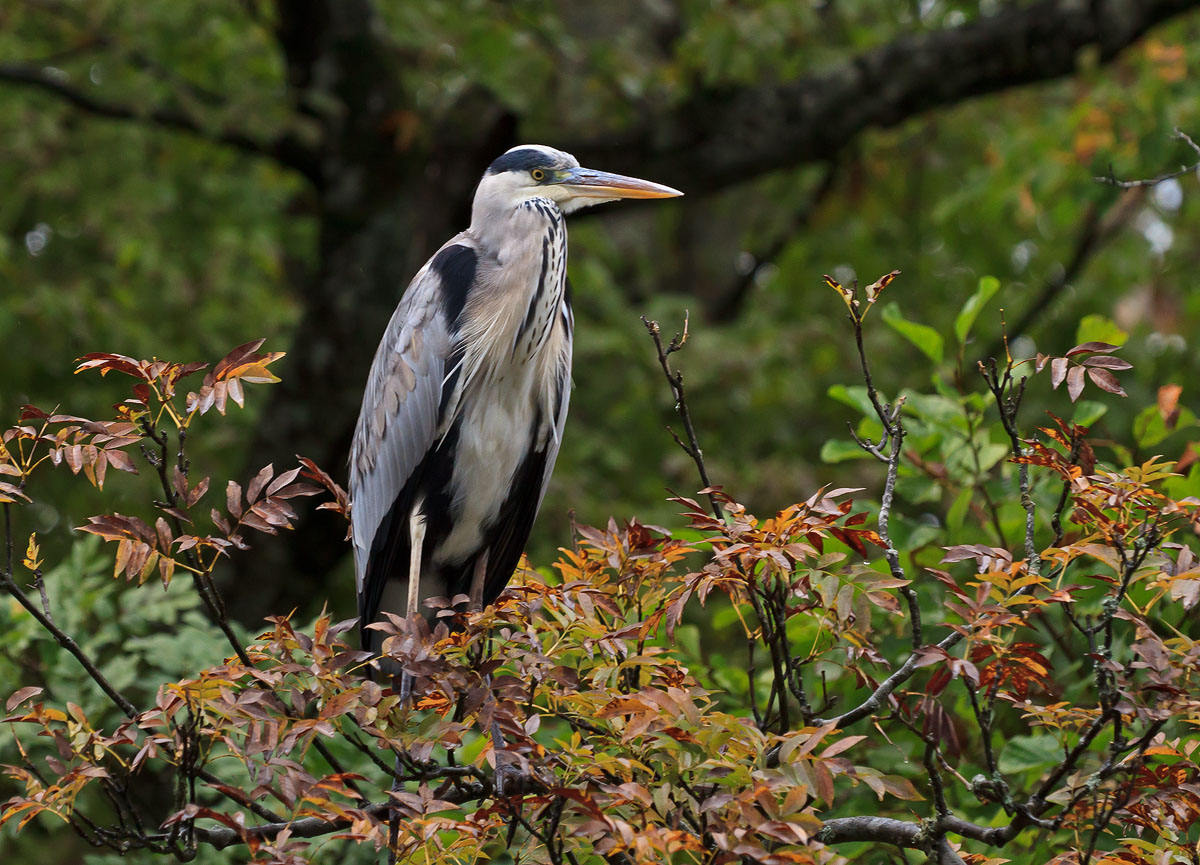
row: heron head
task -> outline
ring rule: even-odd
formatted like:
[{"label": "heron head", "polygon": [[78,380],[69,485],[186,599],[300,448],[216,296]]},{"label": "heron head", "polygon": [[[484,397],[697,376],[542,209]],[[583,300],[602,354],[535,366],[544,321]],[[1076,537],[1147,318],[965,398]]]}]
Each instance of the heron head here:
[{"label": "heron head", "polygon": [[553,200],[564,213],[570,213],[583,207],[624,198],[663,198],[680,196],[684,194],[670,187],[631,177],[581,167],[577,159],[570,154],[542,145],[522,145],[511,149],[494,161],[487,170],[476,192],[476,207],[482,205],[489,211],[497,207],[515,207],[532,197]]}]

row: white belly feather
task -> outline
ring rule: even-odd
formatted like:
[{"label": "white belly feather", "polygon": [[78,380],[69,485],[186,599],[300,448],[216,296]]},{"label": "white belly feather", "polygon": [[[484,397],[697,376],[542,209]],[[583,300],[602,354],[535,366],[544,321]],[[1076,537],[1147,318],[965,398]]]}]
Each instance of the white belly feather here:
[{"label": "white belly feather", "polygon": [[453,529],[435,552],[435,558],[443,562],[457,562],[478,551],[483,541],[483,533],[496,517],[503,518],[502,507],[511,490],[512,480],[522,461],[532,450],[531,440],[536,431],[530,428],[536,387],[530,365],[522,368],[518,364],[490,381],[489,399],[468,400],[462,417],[451,483],[453,494],[451,508],[455,516]]}]

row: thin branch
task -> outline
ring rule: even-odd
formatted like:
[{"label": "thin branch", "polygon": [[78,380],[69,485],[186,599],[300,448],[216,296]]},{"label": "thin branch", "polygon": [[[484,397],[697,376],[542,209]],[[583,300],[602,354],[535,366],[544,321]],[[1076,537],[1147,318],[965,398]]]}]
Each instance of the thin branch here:
[{"label": "thin branch", "polygon": [[[978,365],[987,386],[995,399],[1002,425],[1009,438],[1011,451],[1014,457],[1022,460],[1026,455],[1024,443],[1017,425],[1017,420],[1027,381],[1026,376],[1016,381],[1012,375],[1013,361],[1008,349],[1008,339],[1005,333],[1003,344],[1006,361],[1003,372],[999,371],[995,358],[991,358],[985,363],[981,361]],[[1018,471],[1018,486],[1021,504],[1026,514],[1024,543],[1026,560],[1029,572],[1036,576],[1041,576],[1041,561],[1035,541],[1036,505],[1032,498],[1029,465],[1027,461],[1021,461]]]},{"label": "thin branch", "polygon": [[992,740],[992,712],[990,706],[986,708],[981,707],[977,695],[977,689],[973,686],[968,678],[964,676],[962,680],[966,688],[973,713],[979,726],[986,764],[993,782],[1002,782]]},{"label": "thin branch", "polygon": [[48,633],[82,665],[92,679],[118,708],[130,718],[135,718],[138,713],[136,707],[110,683],[88,656],[73,639],[54,624],[45,614],[20,588],[7,573],[0,575],[0,585],[22,605]]},{"label": "thin branch", "polygon": [[832,158],[868,129],[894,127],[929,111],[1004,90],[1076,75],[1079,50],[1093,46],[1100,63],[1108,63],[1159,23],[1197,8],[1197,0],[1107,0],[1103,3],[1082,3],[1075,0],[1039,0],[1028,3],[1001,3],[993,13],[973,16],[960,26],[905,33],[837,63],[785,81],[724,88],[719,92],[702,87],[666,115],[660,112],[644,118],[632,131],[607,132],[593,139],[570,142],[567,148],[584,162],[604,163],[614,170],[640,170],[680,187],[686,182],[689,195],[740,184],[771,171]]},{"label": "thin branch", "polygon": [[11,505],[5,502],[4,509],[6,560],[5,577],[11,580],[14,572],[14,545],[11,521]]},{"label": "thin branch", "polygon": [[[193,547],[185,553],[197,592],[207,608],[211,619],[221,631],[241,664],[249,669],[255,665],[230,627],[221,596],[207,576],[207,571]],[[147,420],[142,420],[142,429],[145,436],[153,441],[159,449],[157,453],[147,450],[143,452],[157,472],[166,503],[173,508],[178,508],[179,496],[172,484],[168,474],[171,463],[169,452],[169,437],[166,431],[160,432]],[[176,537],[185,534],[181,521],[175,514],[167,513],[168,518]],[[186,465],[182,439],[175,459],[181,465]]]},{"label": "thin branch", "polygon": [[[1196,174],[1200,169],[1200,158],[1190,165],[1183,166],[1178,170],[1147,179],[1125,180],[1118,180],[1113,174],[1111,164],[1108,175],[1093,178],[1098,182],[1126,189],[1153,187],[1166,181],[1178,178],[1188,174]],[[1196,155],[1200,157],[1200,145],[1187,134],[1175,127],[1171,139],[1183,141]]]},{"label": "thin branch", "polygon": [[[862,308],[855,297],[854,303],[848,305],[848,313],[853,326],[857,351],[869,400],[883,428],[883,434],[878,447],[854,437],[863,449],[878,457],[883,457],[881,448],[890,440],[890,452],[886,455],[887,471],[877,522],[879,535],[885,546],[885,555],[892,577],[898,580],[907,580],[906,575],[899,558],[899,554],[890,537],[889,524],[902,452],[905,429],[900,419],[905,397],[899,397],[894,404],[884,406],[875,386],[866,353],[863,334],[863,318],[869,306]],[[914,651],[923,644],[922,621],[918,598],[911,585],[905,584],[898,589],[908,604],[912,632],[911,640]]]},{"label": "thin branch", "polygon": [[[898,669],[878,686],[867,699],[853,709],[834,717],[813,720],[816,725],[836,724],[839,729],[845,729],[848,725],[871,715],[882,707],[884,702],[898,687],[909,679],[918,668],[919,656],[914,651]],[[955,646],[965,638],[965,632],[955,631],[937,644],[937,648],[947,651]]]},{"label": "thin branch", "polygon": [[931,789],[934,795],[935,812],[938,819],[945,818],[949,814],[941,772],[938,763],[938,749],[933,737],[926,737],[925,742],[925,747],[923,755],[923,764],[930,782]]},{"label": "thin branch", "polygon": [[[659,322],[641,318],[655,345],[660,365],[671,389],[675,402],[675,409],[682,421],[689,441],[684,442],[672,431],[668,428],[677,443],[692,460],[695,464],[705,489],[711,488],[712,484],[705,465],[703,455],[692,423],[684,389],[682,373],[672,370],[669,361],[669,355],[681,349],[686,343],[689,335],[688,328],[688,320],[686,312],[683,333],[677,333],[668,345],[664,346],[662,341]],[[718,520],[724,520],[724,511],[715,495],[711,491],[708,495],[712,511]]]}]

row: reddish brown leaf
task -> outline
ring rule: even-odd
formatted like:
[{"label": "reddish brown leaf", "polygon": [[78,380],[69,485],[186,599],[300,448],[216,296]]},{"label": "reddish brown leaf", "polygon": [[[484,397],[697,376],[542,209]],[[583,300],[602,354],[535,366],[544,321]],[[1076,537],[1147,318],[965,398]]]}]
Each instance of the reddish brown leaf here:
[{"label": "reddish brown leaf", "polygon": [[294,480],[299,474],[302,469],[298,466],[275,477],[268,486],[266,491],[269,496],[274,494],[279,490]]},{"label": "reddish brown leaf", "polygon": [[137,475],[138,471],[129,455],[123,451],[110,449],[105,451],[109,463],[116,469]]},{"label": "reddish brown leaf", "polygon": [[1127,396],[1114,374],[1107,369],[1101,368],[1088,368],[1087,373],[1092,382],[1105,391],[1121,396]]},{"label": "reddish brown leaf", "polygon": [[1168,384],[1159,388],[1157,395],[1157,404],[1159,413],[1167,430],[1172,430],[1176,427],[1180,412],[1179,401],[1182,391],[1182,387],[1176,384]]},{"label": "reddish brown leaf", "polygon": [[1114,370],[1127,370],[1132,368],[1132,364],[1122,359],[1111,356],[1103,355],[1086,358],[1081,362],[1083,366],[1090,367],[1097,367]]},{"label": "reddish brown leaf", "polygon": [[1085,369],[1080,366],[1074,366],[1067,372],[1067,386],[1069,396],[1072,402],[1076,401],[1082,392],[1085,384]]},{"label": "reddish brown leaf", "polygon": [[1051,362],[1051,379],[1052,387],[1057,389],[1066,378],[1069,362],[1065,357],[1054,357]]},{"label": "reddish brown leaf", "polygon": [[258,500],[261,491],[274,474],[273,464],[268,464],[262,468],[250,482],[247,488],[246,499],[248,503],[252,503]]},{"label": "reddish brown leaf", "polygon": [[6,711],[11,712],[19,705],[27,699],[43,692],[43,688],[35,686],[28,686],[18,690],[9,697],[6,703]]},{"label": "reddish brown leaf", "polygon": [[188,507],[193,507],[204,496],[208,489],[210,481],[209,477],[205,477],[187,494],[186,503]]},{"label": "reddish brown leaf", "polygon": [[213,374],[215,378],[219,379],[230,369],[242,363],[252,355],[265,342],[265,338],[261,338],[236,347],[232,350],[214,367]]},{"label": "reddish brown leaf", "polygon": [[241,516],[242,524],[249,527],[268,534],[277,534],[277,529],[257,513],[253,511],[248,511]]},{"label": "reddish brown leaf", "polygon": [[158,517],[155,524],[156,532],[156,538],[159,549],[165,552],[170,550],[173,539],[170,529],[165,519]]},{"label": "reddish brown leaf", "polygon": [[1088,342],[1078,345],[1069,350],[1066,355],[1068,357],[1073,357],[1080,354],[1086,354],[1100,352],[1109,352],[1119,350],[1119,346],[1103,342]]},{"label": "reddish brown leaf", "polygon": [[242,514],[243,508],[241,500],[241,488],[239,484],[232,480],[227,483],[226,502],[227,510],[234,519],[239,519]]}]

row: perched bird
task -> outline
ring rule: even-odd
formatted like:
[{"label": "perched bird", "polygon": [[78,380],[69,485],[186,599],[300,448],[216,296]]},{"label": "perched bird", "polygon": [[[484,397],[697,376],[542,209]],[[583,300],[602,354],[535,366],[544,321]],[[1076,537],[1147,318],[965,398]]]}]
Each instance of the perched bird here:
[{"label": "perched bird", "polygon": [[567,274],[567,239],[563,216],[583,207],[623,198],[664,198],[683,194],[674,189],[634,178],[581,168],[575,157],[547,146],[527,145],[511,149],[491,163],[476,189],[470,227],[447,242],[414,277],[387,326],[368,378],[350,456],[350,490],[359,615],[364,647],[377,652],[382,639],[367,627],[387,613],[415,616],[427,597],[468,595],[475,610],[497,598],[514,572],[543,497],[559,447],[569,401],[573,322]]}]

